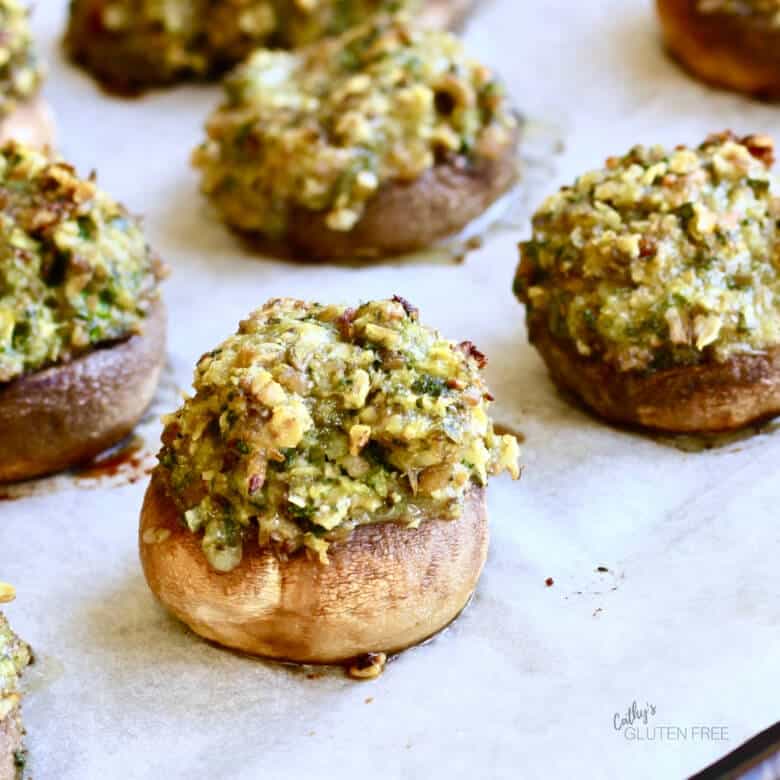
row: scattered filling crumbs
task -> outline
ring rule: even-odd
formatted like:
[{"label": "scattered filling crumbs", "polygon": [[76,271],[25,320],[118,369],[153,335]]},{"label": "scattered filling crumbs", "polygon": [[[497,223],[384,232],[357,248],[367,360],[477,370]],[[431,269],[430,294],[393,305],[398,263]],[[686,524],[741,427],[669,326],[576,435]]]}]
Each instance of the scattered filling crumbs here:
[{"label": "scattered filling crumbs", "polygon": [[[164,0],[72,0],[67,38],[69,47],[77,57],[87,54],[101,69],[100,58],[122,61],[129,82],[163,83],[188,78],[200,78],[214,75],[239,62],[260,46],[291,47],[306,45],[325,36],[337,35],[378,13],[403,8],[417,8],[419,0]],[[115,62],[104,65],[107,71],[118,70]]]},{"label": "scattered filling crumbs", "polygon": [[548,587],[552,587],[554,584],[554,580],[552,577],[548,577],[545,581],[545,585]]},{"label": "scattered filling crumbs", "polygon": [[202,535],[203,551],[214,569],[228,572],[240,563],[244,544],[258,544],[284,556],[304,547],[326,564],[328,544],[348,537],[357,525],[393,521],[415,527],[429,516],[455,519],[461,516],[468,490],[487,483],[488,475],[506,471],[518,478],[518,443],[511,435],[497,436],[488,414],[491,397],[480,372],[486,358],[469,342],[454,344],[419,322],[417,311],[401,298],[367,303],[355,309],[284,299],[271,301],[241,322],[238,333],[199,360],[194,379],[195,395],[166,420],[159,462],[190,531]]},{"label": "scattered filling crumbs", "polygon": [[92,178],[80,179],[71,166],[11,141],[0,149],[0,383],[77,356],[101,344],[121,339],[139,331],[149,308],[157,296],[157,283],[164,270],[147,244],[138,225],[123,208],[100,191]]},{"label": "scattered filling crumbs", "polygon": [[515,293],[527,306],[529,322],[540,322],[554,337],[570,342],[581,355],[601,359],[623,371],[645,371],[714,360],[723,361],[736,354],[759,352],[780,342],[780,290],[777,230],[780,207],[775,179],[770,174],[774,151],[771,139],[764,136],[737,137],[730,133],[712,135],[697,148],[634,147],[623,157],[610,158],[603,169],[587,173],[546,200],[533,219],[533,239],[520,244],[521,261],[515,279]]},{"label": "scattered filling crumbs", "polygon": [[351,678],[367,680],[375,679],[383,673],[387,662],[387,657],[385,653],[367,653],[360,656],[348,666],[348,673]]},{"label": "scattered filling crumbs", "polygon": [[43,72],[34,50],[28,17],[29,13],[27,7],[16,0],[0,0],[0,117],[9,115],[18,104],[32,98],[40,87],[43,77]]},{"label": "scattered filling crumbs", "polygon": [[361,218],[366,203],[388,181],[411,181],[446,159],[499,158],[514,141],[517,122],[502,87],[488,68],[469,58],[457,38],[447,33],[414,29],[405,14],[384,15],[337,38],[329,39],[295,53],[259,50],[229,76],[225,83],[226,99],[207,122],[207,139],[193,154],[193,163],[203,172],[202,189],[213,200],[227,221],[239,229],[279,237],[285,234],[293,207],[324,213],[330,230],[348,232]]}]

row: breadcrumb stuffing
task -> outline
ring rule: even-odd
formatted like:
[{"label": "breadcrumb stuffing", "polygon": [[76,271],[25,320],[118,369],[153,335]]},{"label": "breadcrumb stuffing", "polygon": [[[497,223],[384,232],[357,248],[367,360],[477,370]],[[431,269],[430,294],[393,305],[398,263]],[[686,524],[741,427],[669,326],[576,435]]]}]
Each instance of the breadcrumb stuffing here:
[{"label": "breadcrumb stuffing", "polygon": [[580,354],[599,358],[625,371],[655,369],[714,360],[723,361],[736,354],[760,351],[780,343],[780,259],[778,237],[780,205],[776,180],[769,171],[775,156],[771,138],[757,135],[740,138],[724,133],[711,136],[697,148],[635,147],[622,157],[608,159],[604,168],[586,173],[545,201],[533,218],[533,238],[520,245],[521,260],[515,279],[515,293],[527,305],[529,319],[543,322],[555,337],[572,342]]},{"label": "breadcrumb stuffing", "polygon": [[195,395],[167,419],[159,461],[190,531],[203,535],[203,549],[212,566],[225,572],[239,564],[244,544],[258,544],[287,556],[302,547],[326,564],[328,544],[348,538],[356,525],[396,521],[414,527],[427,517],[457,519],[462,513],[468,489],[486,484],[488,476],[506,471],[517,479],[519,450],[514,436],[496,434],[488,414],[491,397],[480,372],[486,358],[471,345],[455,345],[418,321],[417,311],[402,299],[371,302],[354,309],[282,299],[271,301],[242,322],[238,332],[200,360],[195,373]]}]

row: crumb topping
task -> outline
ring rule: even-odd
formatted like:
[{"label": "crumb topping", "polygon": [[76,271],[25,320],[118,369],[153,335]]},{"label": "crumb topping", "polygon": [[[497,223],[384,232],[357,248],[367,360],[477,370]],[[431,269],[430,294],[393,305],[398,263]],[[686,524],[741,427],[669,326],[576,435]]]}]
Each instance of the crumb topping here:
[{"label": "crumb topping", "polygon": [[429,517],[459,518],[470,487],[486,485],[488,475],[506,471],[518,478],[518,445],[515,437],[495,434],[488,412],[491,397],[480,372],[486,358],[470,343],[454,344],[419,322],[416,310],[398,297],[351,308],[283,299],[271,301],[242,322],[237,333],[200,360],[194,376],[195,395],[167,419],[159,462],[190,531],[201,535],[204,552],[214,569],[228,572],[240,563],[244,543],[270,547],[283,557],[304,546],[326,563],[328,543],[348,538],[357,525],[390,521],[415,526]]},{"label": "crumb topping", "polygon": [[194,151],[193,162],[203,172],[202,187],[229,223],[241,229],[278,237],[287,229],[290,209],[297,206],[326,214],[326,223],[331,230],[349,232],[361,218],[367,201],[388,181],[411,181],[443,160],[500,157],[514,140],[517,123],[503,89],[489,69],[469,57],[458,40],[448,33],[416,30],[405,13],[378,18],[335,39],[326,40],[297,53],[258,51],[225,81],[226,99],[207,122],[207,140]]},{"label": "crumb topping", "polygon": [[70,165],[11,141],[0,149],[0,383],[50,365],[69,360],[101,344],[119,340],[139,331],[152,302],[158,297],[157,285],[164,269],[146,242],[139,226],[125,209],[99,190],[93,178],[81,179]]},{"label": "crumb topping", "polygon": [[774,158],[772,139],[762,135],[738,138],[729,132],[711,136],[696,148],[633,147],[624,157],[609,158],[604,168],[587,173],[546,200],[533,217],[533,238],[520,245],[521,260],[515,280],[515,293],[527,306],[529,319],[540,318],[554,336],[571,341],[582,356],[597,356],[623,370],[646,370],[713,360],[723,361],[736,354],[760,351],[780,343],[780,291],[777,229],[780,212],[776,182],[769,170]]}]

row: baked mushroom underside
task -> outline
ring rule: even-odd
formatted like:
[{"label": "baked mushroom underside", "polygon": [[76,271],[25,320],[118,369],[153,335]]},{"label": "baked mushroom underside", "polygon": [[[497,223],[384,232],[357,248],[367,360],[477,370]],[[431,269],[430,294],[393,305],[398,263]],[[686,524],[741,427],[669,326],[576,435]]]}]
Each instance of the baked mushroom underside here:
[{"label": "baked mushroom underside", "polygon": [[463,515],[457,520],[427,519],[416,529],[389,522],[359,526],[346,541],[330,544],[327,565],[301,552],[283,560],[270,550],[246,544],[240,565],[228,573],[217,573],[208,563],[201,548],[200,538],[187,529],[171,496],[161,470],[155,471],[142,510],[139,537],[141,558],[146,579],[160,602],[199,635],[224,645],[256,655],[304,663],[338,663],[369,652],[396,652],[424,641],[448,625],[464,608],[475,588],[487,555],[488,531],[484,489],[474,488],[467,494]]},{"label": "baked mushroom underside", "polygon": [[711,433],[733,430],[780,414],[780,347],[771,348],[761,354],[737,355],[723,362],[712,361],[652,371],[622,371],[602,361],[581,355],[571,342],[555,338],[540,318],[533,318],[529,324],[529,338],[542,356],[554,381],[560,388],[573,393],[601,417],[614,422],[674,433]]}]

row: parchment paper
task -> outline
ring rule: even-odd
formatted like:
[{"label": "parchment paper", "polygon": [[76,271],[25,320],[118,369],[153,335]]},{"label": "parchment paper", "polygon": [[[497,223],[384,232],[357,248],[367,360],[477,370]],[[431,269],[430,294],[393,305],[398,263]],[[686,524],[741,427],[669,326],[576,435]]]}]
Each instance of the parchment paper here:
[{"label": "parchment paper", "polygon": [[[518,484],[499,478],[491,486],[492,549],[475,599],[460,621],[433,642],[404,654],[374,683],[355,683],[336,672],[293,669],[225,652],[198,639],[163,612],[144,585],[136,549],[137,516],[146,482],[142,467],[106,481],[67,477],[30,488],[28,497],[0,503],[0,578],[15,583],[20,597],[6,612],[37,653],[24,710],[35,780],[78,778],[526,778],[676,778],[699,769],[777,719],[780,646],[778,491],[776,474],[780,439],[770,428],[699,453],[683,443],[611,429],[570,405],[553,390],[540,360],[526,342],[521,310],[510,293],[516,241],[528,234],[527,212],[520,231],[496,234],[461,265],[426,260],[361,268],[299,266],[252,257],[218,221],[200,198],[187,156],[201,137],[202,120],[220,96],[217,87],[185,87],[131,101],[104,96],[87,77],[64,62],[59,49],[65,3],[38,1],[34,25],[52,70],[46,92],[58,116],[62,151],[84,172],[96,167],[101,185],[146,217],[148,236],[174,270],[164,290],[170,312],[170,367],[154,413],[173,408],[198,356],[233,331],[240,317],[272,295],[351,301],[400,293],[421,308],[424,319],[455,339],[473,339],[491,359],[488,370],[498,421],[525,434],[525,474]],[[539,158],[528,203],[636,142],[695,143],[712,130],[780,133],[780,109],[698,86],[667,60],[660,47],[651,3],[637,0],[494,0],[468,27],[467,38],[476,52],[502,69],[522,110],[566,139],[562,155]],[[148,452],[156,451],[159,428],[153,420],[141,428]],[[639,721],[619,727],[634,703]]]}]

